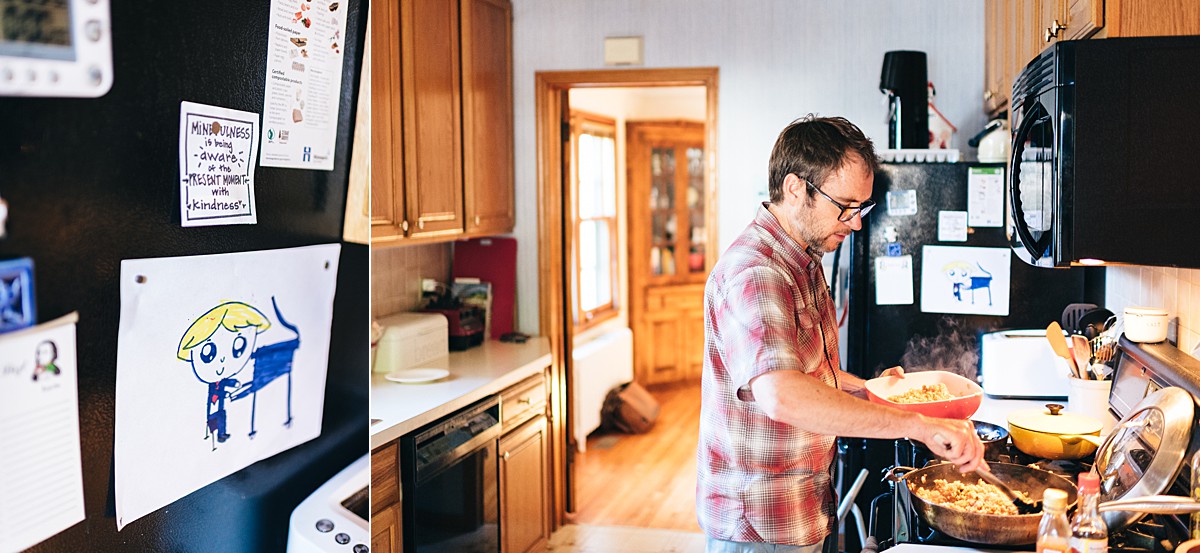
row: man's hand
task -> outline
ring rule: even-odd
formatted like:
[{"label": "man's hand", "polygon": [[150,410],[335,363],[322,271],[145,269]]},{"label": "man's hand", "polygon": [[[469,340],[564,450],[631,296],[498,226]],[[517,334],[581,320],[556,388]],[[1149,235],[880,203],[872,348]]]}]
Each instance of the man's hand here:
[{"label": "man's hand", "polygon": [[880,377],[893,376],[901,378],[905,377],[904,369],[900,366],[894,366],[883,371],[880,375]]},{"label": "man's hand", "polygon": [[983,459],[984,448],[970,420],[962,420],[922,417],[920,434],[913,437],[926,445],[931,452],[956,465],[960,472],[967,473],[988,466]]}]

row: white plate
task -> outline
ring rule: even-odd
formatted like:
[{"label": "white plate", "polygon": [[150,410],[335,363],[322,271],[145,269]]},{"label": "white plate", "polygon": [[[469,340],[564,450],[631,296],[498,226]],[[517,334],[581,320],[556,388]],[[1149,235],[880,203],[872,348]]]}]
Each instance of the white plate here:
[{"label": "white plate", "polygon": [[386,379],[394,382],[403,383],[422,383],[435,381],[447,377],[450,372],[444,369],[432,368],[414,368],[394,371],[385,375]]}]

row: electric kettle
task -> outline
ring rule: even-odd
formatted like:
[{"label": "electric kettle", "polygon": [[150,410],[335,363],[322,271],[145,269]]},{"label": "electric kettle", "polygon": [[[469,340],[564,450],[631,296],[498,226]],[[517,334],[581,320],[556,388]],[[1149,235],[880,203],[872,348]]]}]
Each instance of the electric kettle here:
[{"label": "electric kettle", "polygon": [[1006,119],[998,118],[992,120],[976,135],[968,141],[968,146],[978,147],[978,158],[979,162],[996,163],[1008,162],[1010,149],[1010,135]]}]

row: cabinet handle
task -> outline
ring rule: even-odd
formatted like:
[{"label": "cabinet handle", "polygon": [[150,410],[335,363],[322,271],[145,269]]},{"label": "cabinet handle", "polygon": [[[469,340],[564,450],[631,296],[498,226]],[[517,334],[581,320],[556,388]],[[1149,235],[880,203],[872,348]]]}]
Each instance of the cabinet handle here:
[{"label": "cabinet handle", "polygon": [[507,451],[503,453],[503,458],[505,461],[509,460],[510,456],[510,452]]},{"label": "cabinet handle", "polygon": [[518,404],[531,405],[532,401],[532,398],[528,397],[523,397],[525,398],[519,398],[517,402]]},{"label": "cabinet handle", "polygon": [[994,95],[994,93],[990,90],[985,90],[983,94],[983,97],[985,101],[990,101]]},{"label": "cabinet handle", "polygon": [[409,224],[407,220],[403,220],[401,224],[401,230],[406,233],[408,232],[409,228]]},{"label": "cabinet handle", "polygon": [[424,229],[425,224],[424,220],[419,218],[418,221],[418,228],[420,229]]},{"label": "cabinet handle", "polygon": [[474,218],[474,224],[478,226],[479,225],[481,224],[481,217],[477,215]]}]

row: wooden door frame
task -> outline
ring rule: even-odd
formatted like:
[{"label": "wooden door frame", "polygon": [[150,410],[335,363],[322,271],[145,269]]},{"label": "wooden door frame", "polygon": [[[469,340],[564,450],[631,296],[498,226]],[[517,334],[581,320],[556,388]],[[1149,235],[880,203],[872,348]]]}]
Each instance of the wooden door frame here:
[{"label": "wooden door frame", "polygon": [[719,70],[715,67],[693,68],[560,71],[535,72],[536,121],[539,300],[540,334],[549,337],[552,358],[550,385],[553,392],[550,408],[553,487],[553,530],[562,525],[568,512],[568,486],[572,486],[568,471],[568,456],[573,454],[570,426],[571,385],[570,368],[571,334],[570,302],[565,301],[566,289],[567,245],[571,243],[572,226],[568,224],[569,186],[564,177],[563,158],[562,122],[568,111],[567,91],[572,88],[703,86],[706,90],[705,138],[707,147],[706,185],[710,193],[711,205],[716,205],[716,145],[718,82]]}]

